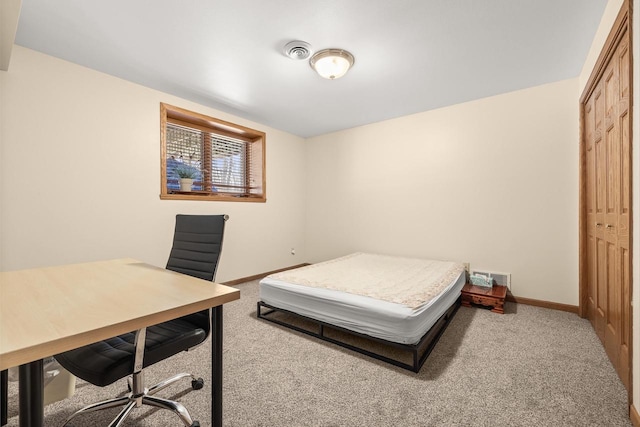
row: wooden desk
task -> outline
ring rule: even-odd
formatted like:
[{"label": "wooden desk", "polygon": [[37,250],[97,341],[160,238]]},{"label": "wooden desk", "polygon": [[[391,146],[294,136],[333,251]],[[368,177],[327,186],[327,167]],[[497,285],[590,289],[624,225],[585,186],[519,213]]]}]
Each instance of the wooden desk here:
[{"label": "wooden desk", "polygon": [[20,426],[43,426],[43,397],[42,362],[43,358],[111,337],[213,307],[212,356],[212,426],[222,426],[222,304],[241,298],[239,290],[146,264],[133,259],[114,260],[16,271],[0,273],[0,371],[15,366],[20,366]]}]

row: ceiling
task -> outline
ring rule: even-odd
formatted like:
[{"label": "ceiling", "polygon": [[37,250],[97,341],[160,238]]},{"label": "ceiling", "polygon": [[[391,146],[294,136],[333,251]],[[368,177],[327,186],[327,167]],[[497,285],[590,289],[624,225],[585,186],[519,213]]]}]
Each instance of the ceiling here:
[{"label": "ceiling", "polygon": [[[179,1],[173,0],[23,0],[14,43],[304,137],[308,137],[578,76],[607,3],[607,0],[199,0]],[[291,40],[305,40],[316,50],[333,47],[349,50],[355,57],[355,65],[345,77],[331,81],[317,76],[306,61],[292,61],[281,52],[284,45]]]}]

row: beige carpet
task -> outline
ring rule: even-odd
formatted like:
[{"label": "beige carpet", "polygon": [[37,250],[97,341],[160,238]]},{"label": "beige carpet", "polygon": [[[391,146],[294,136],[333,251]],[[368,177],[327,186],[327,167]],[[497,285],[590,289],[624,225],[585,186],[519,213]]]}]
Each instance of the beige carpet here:
[{"label": "beige carpet", "polygon": [[[507,304],[505,316],[481,309],[461,307],[418,375],[255,318],[258,290],[256,281],[239,285],[242,299],[224,306],[224,426],[607,426],[631,426],[627,413],[626,391],[617,377],[589,323],[573,314],[521,305]],[[47,406],[45,426],[59,426],[68,415],[85,404],[115,396],[127,387],[123,380],[102,389],[80,382],[73,398]],[[169,376],[178,371],[192,371],[208,380],[210,376],[209,344],[156,365],[146,372],[150,383]],[[209,388],[192,392],[187,380],[160,393],[161,397],[177,398],[203,426],[209,425]],[[179,419],[167,411],[141,409],[135,411],[126,426],[181,426]],[[83,416],[72,424],[76,427],[107,425],[118,411],[112,410]],[[17,426],[17,386],[10,383],[9,426]]]}]

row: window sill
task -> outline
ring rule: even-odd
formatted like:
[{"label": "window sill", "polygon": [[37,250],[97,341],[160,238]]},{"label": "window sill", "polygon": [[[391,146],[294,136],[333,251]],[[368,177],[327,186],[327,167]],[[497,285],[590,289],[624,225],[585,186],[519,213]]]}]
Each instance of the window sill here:
[{"label": "window sill", "polygon": [[233,202],[241,202],[266,203],[266,196],[237,196],[225,194],[215,194],[193,191],[190,192],[174,191],[171,193],[164,193],[160,194],[160,200],[189,200],[210,201]]}]

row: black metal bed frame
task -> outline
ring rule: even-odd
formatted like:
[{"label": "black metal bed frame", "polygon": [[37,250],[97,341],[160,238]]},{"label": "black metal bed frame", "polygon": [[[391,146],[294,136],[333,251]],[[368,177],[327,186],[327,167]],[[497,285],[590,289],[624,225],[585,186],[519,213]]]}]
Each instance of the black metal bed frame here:
[{"label": "black metal bed frame", "polygon": [[[257,317],[286,327],[340,346],[413,372],[418,373],[428,357],[454,316],[461,304],[460,296],[456,301],[421,338],[417,344],[404,344],[390,341],[353,331],[321,321],[287,310],[269,305],[261,301],[257,301]],[[363,338],[402,350],[412,354],[413,364],[409,364],[350,344],[325,335],[324,331],[325,327],[343,332],[347,334]],[[314,323],[319,327],[318,332],[311,331],[281,320],[267,317],[274,312],[282,312]],[[423,353],[419,355],[420,348],[427,345]],[[262,306],[269,310],[265,312],[261,311]]]}]

